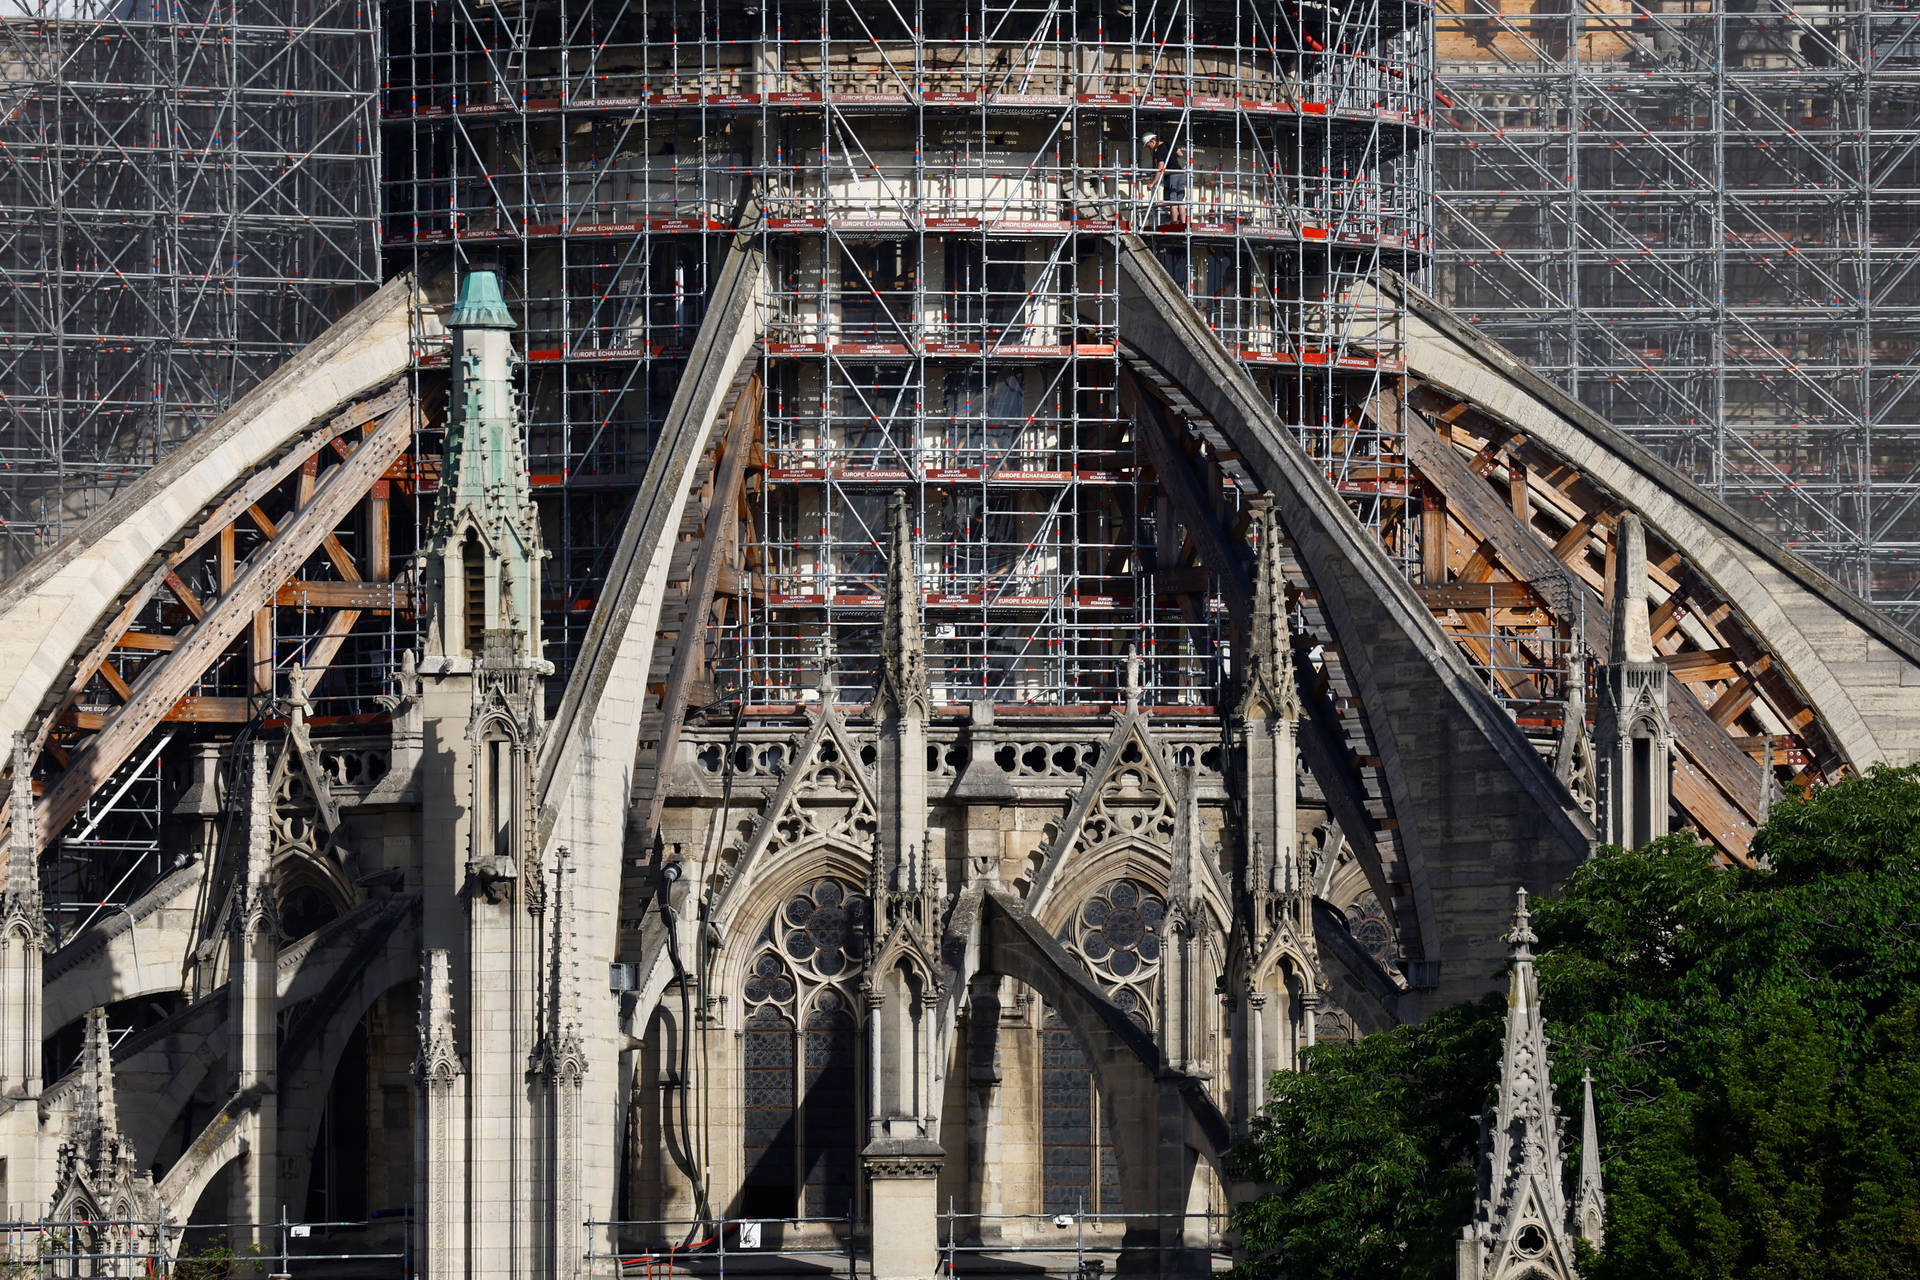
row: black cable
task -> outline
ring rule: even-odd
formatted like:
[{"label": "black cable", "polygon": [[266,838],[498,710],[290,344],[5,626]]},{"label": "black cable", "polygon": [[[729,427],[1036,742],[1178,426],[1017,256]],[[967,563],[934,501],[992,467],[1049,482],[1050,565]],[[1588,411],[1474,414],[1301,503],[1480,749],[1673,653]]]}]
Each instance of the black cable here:
[{"label": "black cable", "polygon": [[[712,1217],[704,1175],[696,1158],[691,1136],[691,1053],[693,1033],[692,992],[688,974],[679,951],[670,898],[671,885],[679,879],[678,872],[666,879],[667,866],[662,865],[658,898],[661,917],[665,926],[668,956],[681,996],[681,1022],[679,1075],[681,1087],[678,1119],[681,1158],[676,1162],[693,1185],[697,1220],[690,1228],[682,1248],[688,1247]],[[735,755],[744,718],[744,702],[737,702],[723,766],[723,788],[720,812],[724,817],[728,810],[735,771]],[[663,836],[656,829],[654,845],[655,863],[661,863],[664,856]],[[703,931],[706,926],[704,901],[699,922]]]},{"label": "black cable", "polygon": [[[666,867],[662,867],[658,899],[661,917],[666,930],[666,944],[669,958],[680,993],[681,1015],[678,1126],[680,1130],[680,1159],[676,1162],[693,1185],[697,1220],[690,1226],[682,1248],[688,1247],[699,1234],[710,1216],[704,1180],[697,1166],[691,1142],[690,1107],[690,1049],[692,1025],[692,996],[689,980],[678,948],[673,910],[670,903],[671,886],[678,878],[676,863],[674,875],[668,876]],[[656,833],[656,851],[663,849],[660,837]]]}]

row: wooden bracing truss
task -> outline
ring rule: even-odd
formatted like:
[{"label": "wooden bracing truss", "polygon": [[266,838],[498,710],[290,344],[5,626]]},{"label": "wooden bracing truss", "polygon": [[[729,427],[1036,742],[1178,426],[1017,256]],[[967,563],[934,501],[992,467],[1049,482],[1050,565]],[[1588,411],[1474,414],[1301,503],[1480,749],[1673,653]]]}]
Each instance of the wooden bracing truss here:
[{"label": "wooden bracing truss", "polygon": [[739,692],[715,687],[720,637],[739,626],[740,596],[751,580],[757,543],[750,490],[764,474],[764,442],[760,435],[764,392],[759,372],[752,365],[735,389],[727,418],[715,435],[715,446],[696,471],[672,559],[661,614],[661,634],[649,672],[638,762],[634,777],[635,823],[646,845],[658,829],[666,794],[666,764],[673,759],[688,709],[704,709]]},{"label": "wooden bracing truss", "polygon": [[[275,673],[299,668],[305,697],[328,694],[328,677],[363,619],[401,615],[413,626],[418,587],[398,559],[411,551],[412,516],[395,521],[394,504],[414,502],[432,478],[422,474],[414,449],[420,414],[412,392],[404,380],[303,430],[274,460],[252,472],[228,493],[214,496],[178,542],[137,577],[37,717],[37,838],[44,849],[157,729],[171,722],[240,726],[272,714],[271,701],[294,692],[291,681]],[[275,611],[323,618],[317,628],[293,617],[276,627]]]},{"label": "wooden bracing truss", "polygon": [[[1614,567],[1614,522],[1624,509],[1612,496],[1561,459],[1459,398],[1414,381],[1378,391],[1364,409],[1381,435],[1403,441],[1412,484],[1419,495],[1419,529],[1382,529],[1383,538],[1413,538],[1421,553],[1415,589],[1476,670],[1484,671],[1543,752],[1551,756],[1564,734],[1565,683],[1585,677],[1584,656],[1606,660],[1611,637],[1606,593]],[[1657,595],[1650,610],[1656,651],[1670,672],[1670,713],[1677,734],[1672,796],[1694,826],[1732,861],[1747,863],[1753,834],[1782,784],[1827,781],[1847,768],[1810,705],[1747,624],[1678,548],[1649,533],[1647,572]],[[1155,571],[1162,592],[1220,592],[1238,627],[1250,603],[1249,563],[1243,550],[1247,507],[1224,497],[1238,470],[1236,454],[1189,398],[1141,361],[1125,375],[1123,391],[1160,488],[1164,527],[1180,529],[1180,542]],[[1300,747],[1382,903],[1407,903],[1410,876],[1400,855],[1389,790],[1330,629],[1318,615],[1317,593],[1283,547],[1293,605],[1320,646],[1305,685]],[[1405,939],[1418,938],[1411,908],[1393,913]]]},{"label": "wooden bracing truss", "polygon": [[[1422,493],[1419,593],[1477,666],[1491,672],[1512,706],[1539,700],[1527,673],[1548,670],[1554,661],[1526,638],[1550,630],[1605,661],[1609,644],[1608,586],[1615,568],[1614,524],[1624,509],[1611,493],[1503,422],[1446,392],[1411,379],[1405,389],[1383,389],[1367,409],[1379,428],[1404,434],[1411,475]],[[1734,861],[1748,862],[1751,840],[1782,777],[1803,784],[1833,778],[1847,767],[1810,705],[1741,617],[1689,561],[1684,549],[1667,545],[1649,530],[1647,574],[1655,592],[1650,615],[1656,652],[1669,671],[1669,710],[1676,734],[1672,797],[1696,827]],[[1532,728],[1552,732],[1557,726],[1545,716]]]}]

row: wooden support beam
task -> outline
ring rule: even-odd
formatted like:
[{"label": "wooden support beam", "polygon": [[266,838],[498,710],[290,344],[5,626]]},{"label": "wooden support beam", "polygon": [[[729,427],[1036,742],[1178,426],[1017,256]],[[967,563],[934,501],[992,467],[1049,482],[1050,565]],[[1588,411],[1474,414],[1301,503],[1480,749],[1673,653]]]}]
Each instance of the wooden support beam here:
[{"label": "wooden support beam", "polygon": [[1449,520],[1444,496],[1435,489],[1424,489],[1421,517],[1422,578],[1430,586],[1442,585],[1447,581],[1448,565],[1448,534]]},{"label": "wooden support beam", "polygon": [[1707,836],[1736,862],[1749,867],[1754,865],[1750,850],[1755,828],[1744,808],[1731,804],[1723,793],[1682,750],[1673,759],[1670,784],[1672,797],[1700,826]]},{"label": "wooden support beam", "polygon": [[195,619],[205,618],[206,607],[197,596],[175,572],[168,572],[165,577],[164,581],[167,588]]},{"label": "wooden support beam", "polygon": [[358,583],[362,581],[362,575],[336,534],[330,533],[321,541],[321,546],[335,570],[343,581],[349,583]]},{"label": "wooden support beam", "polygon": [[1469,468],[1483,478],[1488,477],[1501,458],[1523,439],[1514,435],[1503,437],[1497,433],[1493,433],[1485,445],[1468,464]]},{"label": "wooden support beam", "polygon": [[1566,562],[1581,554],[1603,516],[1602,512],[1596,510],[1588,513],[1566,531],[1550,550],[1556,560]]},{"label": "wooden support beam", "polygon": [[179,637],[165,634],[153,634],[129,631],[120,637],[114,648],[133,649],[147,651],[171,651],[179,646]]},{"label": "wooden support beam", "polygon": [[1650,616],[1650,628],[1652,641],[1656,646],[1679,625],[1678,615],[1681,607],[1681,596],[1674,594],[1661,601],[1653,610]]},{"label": "wooden support beam", "polygon": [[332,614],[320,633],[312,642],[302,664],[308,674],[307,686],[310,694],[331,668],[333,660],[350,632],[361,616],[361,610],[343,609]]},{"label": "wooden support beam", "polygon": [[340,608],[387,613],[399,609],[406,612],[411,603],[404,592],[392,583],[339,582],[303,579],[286,582],[278,590],[273,601],[277,606],[304,608]]},{"label": "wooden support beam", "polygon": [[387,582],[391,575],[391,519],[390,512],[391,482],[383,479],[376,482],[369,494],[367,520],[368,566],[367,577],[374,582]]},{"label": "wooden support beam", "polygon": [[719,462],[686,596],[685,613],[674,646],[660,702],[661,734],[655,749],[653,769],[635,780],[641,793],[636,796],[642,839],[649,845],[658,829],[666,796],[664,779],[675,754],[697,667],[702,665],[710,605],[720,579],[720,548],[728,539],[728,526],[734,524],[751,441],[760,422],[764,389],[756,373],[738,393],[721,441]]},{"label": "wooden support beam", "polygon": [[270,607],[255,610],[251,618],[248,640],[251,692],[257,696],[270,696],[274,688],[273,676],[275,657],[273,645],[273,615]]},{"label": "wooden support beam", "polygon": [[[1446,493],[1455,517],[1498,548],[1500,558],[1515,577],[1541,583],[1571,573],[1534,530],[1517,519],[1484,478],[1474,474],[1466,461],[1415,414],[1406,414],[1408,460],[1426,483]],[[1708,779],[1746,813],[1749,826],[1757,817],[1762,784],[1761,769],[1732,742],[1723,725],[1714,719],[1680,680],[1669,684],[1669,710],[1681,743]],[[1611,642],[1608,607],[1589,583],[1575,586],[1586,593],[1583,638],[1590,651],[1606,656]],[[1714,814],[1688,810],[1703,827],[1718,821]]]},{"label": "wooden support beam", "polygon": [[1772,665],[1771,655],[1764,655],[1743,672],[1724,690],[1708,710],[1711,719],[1724,728],[1744,713],[1759,696],[1758,680]]},{"label": "wooden support beam", "polygon": [[1460,571],[1459,582],[1469,584],[1481,583],[1491,576],[1499,562],[1498,550],[1490,539],[1479,539],[1473,552]]},{"label": "wooden support beam", "polygon": [[1526,582],[1466,582],[1419,586],[1416,590],[1429,607],[1437,611],[1452,610],[1488,610],[1545,607],[1545,603]]},{"label": "wooden support beam", "polygon": [[[159,635],[145,641],[124,641],[138,617],[181,564],[201,551],[212,538],[218,537],[217,570],[220,595],[229,593],[238,572],[236,521],[249,514],[269,539],[275,535],[275,524],[257,504],[304,462],[322,449],[338,445],[340,436],[376,420],[411,401],[411,390],[403,379],[372,398],[349,407],[324,424],[307,430],[272,462],[250,473],[242,484],[214,505],[187,539],[127,597],[115,619],[75,668],[75,673],[61,702],[69,707],[115,647],[161,648]],[[59,713],[40,718],[39,745],[45,746],[47,733],[60,718]]]},{"label": "wooden support beam", "polygon": [[244,724],[252,718],[253,707],[249,698],[189,695],[180,699],[161,719],[168,722]]},{"label": "wooden support beam", "polygon": [[[307,458],[346,432],[377,419],[411,400],[407,383],[397,381],[377,396],[349,407],[323,425],[308,430],[271,463],[252,472],[240,486],[221,499],[200,522],[194,531],[127,599],[113,623],[78,666],[68,697],[77,693],[164,583],[167,575],[196,554],[214,537],[220,536],[223,559],[232,559],[235,522],[250,511],[268,538],[274,536],[273,523],[257,505]],[[229,591],[232,583],[222,572],[221,595]]]},{"label": "wooden support beam", "polygon": [[273,542],[250,559],[231,591],[206,612],[175,650],[148,664],[132,687],[134,697],[111,717],[98,734],[78,747],[71,766],[50,786],[38,809],[37,837],[43,845],[60,834],[93,793],[165,717],[256,614],[269,605],[280,584],[293,575],[411,441],[412,409],[404,404],[388,413],[347,461],[329,472],[327,480]]},{"label": "wooden support beam", "polygon": [[111,662],[101,664],[97,671],[99,675],[123,702],[130,701],[132,696],[131,690],[128,684]]},{"label": "wooden support beam", "polygon": [[1740,675],[1741,668],[1733,661],[1733,650],[1725,648],[1709,650],[1691,651],[1661,656],[1659,660],[1667,667],[1672,677],[1690,683],[1734,679]]},{"label": "wooden support beam", "polygon": [[1199,551],[1199,561],[1214,568],[1221,578],[1224,596],[1241,643],[1245,642],[1251,622],[1252,581],[1247,569],[1244,545],[1230,544],[1218,520],[1219,488],[1215,486],[1209,499],[1180,444],[1183,436],[1156,398],[1144,393],[1131,370],[1122,369],[1120,391],[1121,413],[1133,412],[1138,425],[1136,437],[1154,468],[1161,487],[1186,526]]}]

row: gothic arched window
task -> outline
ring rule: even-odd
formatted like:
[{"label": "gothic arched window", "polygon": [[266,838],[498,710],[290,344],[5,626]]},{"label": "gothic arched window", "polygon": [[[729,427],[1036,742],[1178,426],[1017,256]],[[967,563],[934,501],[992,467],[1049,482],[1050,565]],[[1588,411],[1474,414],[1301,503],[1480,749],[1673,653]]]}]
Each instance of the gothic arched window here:
[{"label": "gothic arched window", "polygon": [[1167,905],[1157,891],[1133,879],[1116,879],[1100,887],[1084,901],[1066,933],[1068,942],[1098,979],[1108,988],[1111,998],[1144,1030],[1152,1030],[1153,981],[1160,967]]},{"label": "gothic arched window", "polygon": [[483,653],[486,607],[485,557],[478,535],[470,529],[462,542],[462,563],[463,593],[461,601],[462,632],[461,644],[468,656],[479,658]]},{"label": "gothic arched window", "polygon": [[741,991],[747,1010],[743,1030],[743,1177],[740,1212],[765,1217],[845,1215],[850,1207],[857,1187],[855,1157],[862,1140],[858,1022],[854,983],[866,962],[870,905],[865,895],[844,881],[824,876],[793,892],[767,925]]},{"label": "gothic arched window", "polygon": [[1076,1035],[1054,1011],[1048,1010],[1040,1032],[1041,1074],[1042,1212],[1050,1215],[1075,1212],[1114,1213],[1121,1211],[1118,1165],[1109,1134],[1108,1118],[1085,1053]]}]

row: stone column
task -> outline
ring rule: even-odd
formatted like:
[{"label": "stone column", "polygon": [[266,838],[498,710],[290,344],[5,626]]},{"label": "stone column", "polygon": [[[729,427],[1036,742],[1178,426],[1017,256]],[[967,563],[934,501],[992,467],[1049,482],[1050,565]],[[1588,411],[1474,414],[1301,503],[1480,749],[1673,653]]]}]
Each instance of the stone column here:
[{"label": "stone column", "polygon": [[246,1157],[234,1169],[229,1203],[230,1241],[237,1252],[253,1245],[268,1246],[264,1224],[278,1218],[277,1009],[276,979],[278,944],[271,881],[273,783],[264,742],[252,744],[249,766],[248,820],[243,892],[230,923],[229,1010],[236,1093],[257,1095]]},{"label": "stone column", "polygon": [[43,1154],[37,1101],[42,1091],[43,979],[46,934],[38,871],[39,845],[31,776],[34,757],[27,734],[16,735],[13,753],[12,816],[4,894],[0,899],[0,1094],[14,1103],[0,1115],[0,1135],[9,1154],[4,1191],[8,1202],[32,1213],[44,1205],[51,1188],[51,1164]]},{"label": "stone column", "polygon": [[25,733],[16,736],[13,754],[12,816],[3,907],[4,931],[0,933],[0,1079],[0,1093],[15,1099],[37,1099],[42,1087],[42,1012],[45,929],[38,874],[39,843],[31,776],[34,756]]},{"label": "stone column", "polygon": [[419,1271],[430,1280],[457,1280],[467,1273],[466,1076],[455,1042],[449,955],[445,950],[428,950],[421,982],[420,1046],[415,1072],[419,1087],[420,1111],[416,1127],[416,1213],[419,1219]]}]

